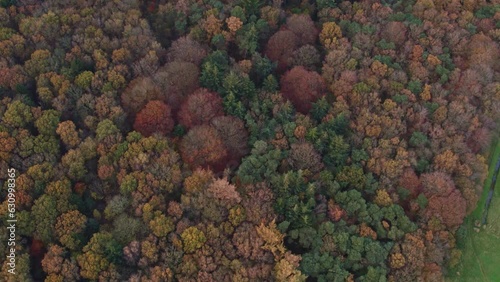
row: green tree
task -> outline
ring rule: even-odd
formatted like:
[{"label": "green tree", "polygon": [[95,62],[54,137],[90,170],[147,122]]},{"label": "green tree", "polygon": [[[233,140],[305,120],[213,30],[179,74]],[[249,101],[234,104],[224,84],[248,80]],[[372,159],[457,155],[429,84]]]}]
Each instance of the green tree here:
[{"label": "green tree", "polygon": [[55,110],[45,110],[47,111],[43,111],[41,117],[39,118],[35,121],[35,125],[38,130],[40,134],[47,135],[55,135],[58,124],[59,124],[60,118],[61,113]]},{"label": "green tree", "polygon": [[219,50],[210,54],[203,60],[200,79],[200,85],[213,91],[218,91],[222,86],[222,82],[226,72],[229,68],[229,64],[228,55],[224,52]]},{"label": "green tree", "polygon": [[57,202],[55,198],[51,196],[44,194],[34,202],[31,213],[35,227],[34,237],[40,240],[46,244],[51,243],[54,239],[54,227],[56,220],[59,215],[57,208]]},{"label": "green tree", "polygon": [[254,147],[251,151],[251,154],[243,159],[241,164],[238,169],[237,174],[243,183],[250,183],[259,182],[270,177],[275,174],[278,167],[280,163],[283,158],[283,153],[279,150],[270,148],[265,141],[260,140],[254,143]]},{"label": "green tree", "polygon": [[29,123],[33,121],[33,116],[30,107],[19,100],[17,100],[8,104],[7,109],[4,114],[2,120],[7,126],[19,128],[24,128]]}]

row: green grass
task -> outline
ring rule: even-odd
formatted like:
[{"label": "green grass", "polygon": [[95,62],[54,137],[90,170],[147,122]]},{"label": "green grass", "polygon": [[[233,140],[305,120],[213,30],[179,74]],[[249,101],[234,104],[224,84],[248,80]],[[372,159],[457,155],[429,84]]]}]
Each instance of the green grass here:
[{"label": "green grass", "polygon": [[490,206],[486,225],[480,228],[480,232],[474,231],[474,224],[476,220],[481,221],[485,203],[490,187],[496,162],[500,155],[500,142],[497,140],[493,145],[490,152],[489,161],[489,172],[487,180],[485,182],[483,193],[475,211],[467,217],[464,223],[467,235],[461,240],[458,243],[462,251],[462,261],[454,268],[449,270],[449,277],[445,280],[450,281],[462,281],[466,282],[485,281],[500,281],[500,175],[497,179],[495,186],[495,192]]}]

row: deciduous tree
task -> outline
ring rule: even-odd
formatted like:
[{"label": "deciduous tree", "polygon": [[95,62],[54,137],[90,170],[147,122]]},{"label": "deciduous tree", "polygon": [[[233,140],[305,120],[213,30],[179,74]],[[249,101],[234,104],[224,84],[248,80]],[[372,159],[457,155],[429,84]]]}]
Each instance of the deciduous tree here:
[{"label": "deciduous tree", "polygon": [[179,123],[183,125],[188,128],[192,128],[194,126],[204,124],[208,124],[214,117],[221,116],[224,114],[222,103],[223,101],[217,93],[211,92],[204,88],[200,88],[193,93],[189,95],[187,99],[182,104],[178,113]]},{"label": "deciduous tree", "polygon": [[194,168],[199,167],[211,167],[220,169],[227,156],[227,151],[222,138],[214,128],[208,125],[200,125],[192,128],[183,138],[181,142],[180,148],[182,159],[192,167]]},{"label": "deciduous tree", "polygon": [[171,115],[171,110],[169,106],[163,102],[158,100],[154,100],[147,103],[141,111],[139,111],[135,119],[134,125],[134,129],[142,134],[147,137],[154,133],[167,134],[171,132],[174,126],[174,122]]},{"label": "deciduous tree", "polygon": [[309,112],[312,107],[312,103],[314,102],[326,93],[326,87],[322,78],[318,73],[311,71],[307,71],[303,66],[299,66],[293,68],[282,76],[281,81],[281,90],[284,96],[285,97],[290,100],[298,111],[305,114]]},{"label": "deciduous tree", "polygon": [[207,50],[199,43],[188,36],[184,36],[174,41],[171,46],[168,50],[167,57],[169,61],[180,61],[192,63],[199,66],[204,57],[207,55]]},{"label": "deciduous tree", "polygon": [[278,62],[278,71],[284,71],[288,65],[288,60],[291,56],[294,50],[298,47],[299,41],[297,37],[292,31],[286,30],[281,30],[276,33],[271,37],[267,43],[265,51],[265,55],[270,59]]},{"label": "deciduous tree", "polygon": [[305,14],[294,14],[287,18],[286,26],[288,30],[292,31],[296,35],[298,39],[298,45],[314,44],[317,38],[318,32],[314,24],[309,15]]}]

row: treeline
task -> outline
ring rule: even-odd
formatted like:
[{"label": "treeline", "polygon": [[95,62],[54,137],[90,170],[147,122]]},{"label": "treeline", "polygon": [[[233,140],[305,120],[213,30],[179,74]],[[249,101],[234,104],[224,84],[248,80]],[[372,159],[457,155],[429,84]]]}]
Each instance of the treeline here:
[{"label": "treeline", "polygon": [[[307,281],[442,281],[447,270],[461,261],[457,237],[465,235],[461,225],[465,216],[475,208],[488,169],[484,156],[500,116],[500,6],[487,1],[431,0],[403,1],[277,1],[249,0],[227,1],[135,1],[31,1],[0,1],[0,178],[7,179],[8,168],[16,168],[17,231],[18,235],[16,277],[7,273],[7,248],[0,248],[3,281]],[[2,189],[1,221],[8,219],[6,190]],[[0,240],[7,241],[8,229],[1,228]]]}]

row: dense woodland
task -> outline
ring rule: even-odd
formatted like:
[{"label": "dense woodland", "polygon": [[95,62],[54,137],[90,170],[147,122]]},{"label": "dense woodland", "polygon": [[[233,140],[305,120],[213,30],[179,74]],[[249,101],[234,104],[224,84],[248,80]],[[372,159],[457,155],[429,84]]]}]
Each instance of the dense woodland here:
[{"label": "dense woodland", "polygon": [[[188,0],[156,1],[119,0],[33,1],[0,0],[0,179],[7,180],[7,169],[16,168],[17,240],[17,275],[7,274],[6,248],[0,248],[0,281],[440,281],[460,261],[461,251],[456,242],[465,233],[460,223],[476,206],[487,173],[486,155],[500,116],[500,3],[494,0],[340,1]],[[1,190],[0,216],[3,224],[7,218],[6,186]],[[9,231],[1,227],[0,240],[5,242]]]}]

